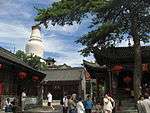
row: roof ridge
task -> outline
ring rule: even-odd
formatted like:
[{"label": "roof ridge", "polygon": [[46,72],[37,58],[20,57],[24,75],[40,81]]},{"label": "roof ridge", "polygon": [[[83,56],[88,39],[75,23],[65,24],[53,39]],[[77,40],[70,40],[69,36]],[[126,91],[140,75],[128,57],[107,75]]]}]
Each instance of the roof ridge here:
[{"label": "roof ridge", "polygon": [[56,68],[58,69],[49,69],[45,71],[54,71],[61,70],[59,71],[64,70],[73,70],[84,69],[84,67],[72,67],[72,68],[60,69]]}]

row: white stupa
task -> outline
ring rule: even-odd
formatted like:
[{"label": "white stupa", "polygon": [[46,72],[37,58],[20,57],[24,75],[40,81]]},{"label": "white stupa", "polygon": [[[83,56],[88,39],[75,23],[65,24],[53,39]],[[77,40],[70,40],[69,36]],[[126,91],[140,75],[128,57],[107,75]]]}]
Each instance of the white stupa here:
[{"label": "white stupa", "polygon": [[38,26],[32,26],[32,30],[30,38],[27,43],[25,49],[26,53],[29,54],[33,54],[38,56],[42,58],[43,58],[44,48],[44,44],[43,44],[41,35],[40,31],[40,27]]}]

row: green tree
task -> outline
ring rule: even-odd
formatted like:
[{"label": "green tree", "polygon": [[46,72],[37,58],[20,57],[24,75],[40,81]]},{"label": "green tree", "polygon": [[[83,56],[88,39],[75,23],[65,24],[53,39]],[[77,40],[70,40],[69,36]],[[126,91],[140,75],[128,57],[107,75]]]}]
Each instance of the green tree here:
[{"label": "green tree", "polygon": [[37,56],[32,54],[28,55],[22,51],[20,50],[18,50],[15,55],[16,55],[17,58],[22,60],[30,66],[34,68],[39,70],[43,70],[47,69],[47,66],[45,62],[41,61],[42,59],[41,58]]},{"label": "green tree", "polygon": [[80,24],[84,18],[88,17],[88,15],[92,15],[93,16],[90,27],[94,30],[86,34],[77,41],[81,43],[87,47],[82,50],[81,51],[83,55],[87,55],[92,52],[92,48],[95,47],[104,47],[106,48],[113,45],[114,46],[119,43],[128,38],[132,38],[134,42],[134,52],[135,60],[134,81],[135,96],[137,97],[140,95],[141,75],[141,58],[140,41],[147,42],[148,42],[148,39],[150,31],[150,1],[148,0],[62,0],[52,4],[52,5],[47,8],[39,9],[37,7],[37,15],[35,19],[38,23],[38,25],[43,24],[47,27],[50,20],[52,25],[58,24],[59,25],[63,25],[67,24],[72,25],[74,21],[75,21]]}]

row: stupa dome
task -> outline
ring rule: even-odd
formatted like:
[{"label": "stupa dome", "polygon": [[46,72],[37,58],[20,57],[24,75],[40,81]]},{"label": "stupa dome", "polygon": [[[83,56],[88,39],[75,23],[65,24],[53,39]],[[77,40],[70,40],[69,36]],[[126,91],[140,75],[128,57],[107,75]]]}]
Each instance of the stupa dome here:
[{"label": "stupa dome", "polygon": [[32,26],[32,30],[30,38],[27,43],[25,49],[26,53],[28,54],[32,54],[36,55],[40,57],[43,57],[44,48],[44,44],[43,44],[41,35],[40,31],[40,27],[38,26]]}]

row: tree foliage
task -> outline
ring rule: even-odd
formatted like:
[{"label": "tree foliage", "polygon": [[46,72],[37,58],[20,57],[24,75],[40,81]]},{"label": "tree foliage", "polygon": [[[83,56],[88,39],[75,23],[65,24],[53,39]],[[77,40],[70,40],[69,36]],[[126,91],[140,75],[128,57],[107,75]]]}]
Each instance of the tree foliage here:
[{"label": "tree foliage", "polygon": [[45,62],[43,62],[41,58],[33,54],[28,55],[22,51],[20,50],[18,50],[15,55],[16,55],[17,58],[23,61],[29,65],[30,66],[34,68],[39,70],[43,70],[47,69],[47,66]]},{"label": "tree foliage", "polygon": [[[51,24],[54,25],[56,24],[63,25],[67,24],[72,25],[75,20],[77,23],[81,23],[84,18],[88,16],[89,12],[93,17],[90,28],[91,27],[95,28],[94,29],[94,30],[85,35],[80,38],[77,42],[79,42],[88,47],[84,49],[83,53],[89,51],[90,53],[92,45],[96,45],[102,47],[100,46],[104,46],[107,47],[111,45],[115,45],[119,43],[124,39],[127,39],[128,36],[125,34],[131,35],[132,37],[131,29],[132,25],[131,22],[133,18],[134,15],[138,16],[138,23],[137,23],[139,28],[138,33],[139,36],[142,41],[147,42],[149,41],[148,36],[149,38],[150,26],[150,1],[148,0],[96,0],[61,0],[61,1],[53,3],[50,7],[42,9],[37,9],[38,12],[36,18],[34,19],[40,23],[43,23],[47,27],[49,21],[51,21]],[[126,38],[125,35],[127,36]]]}]

